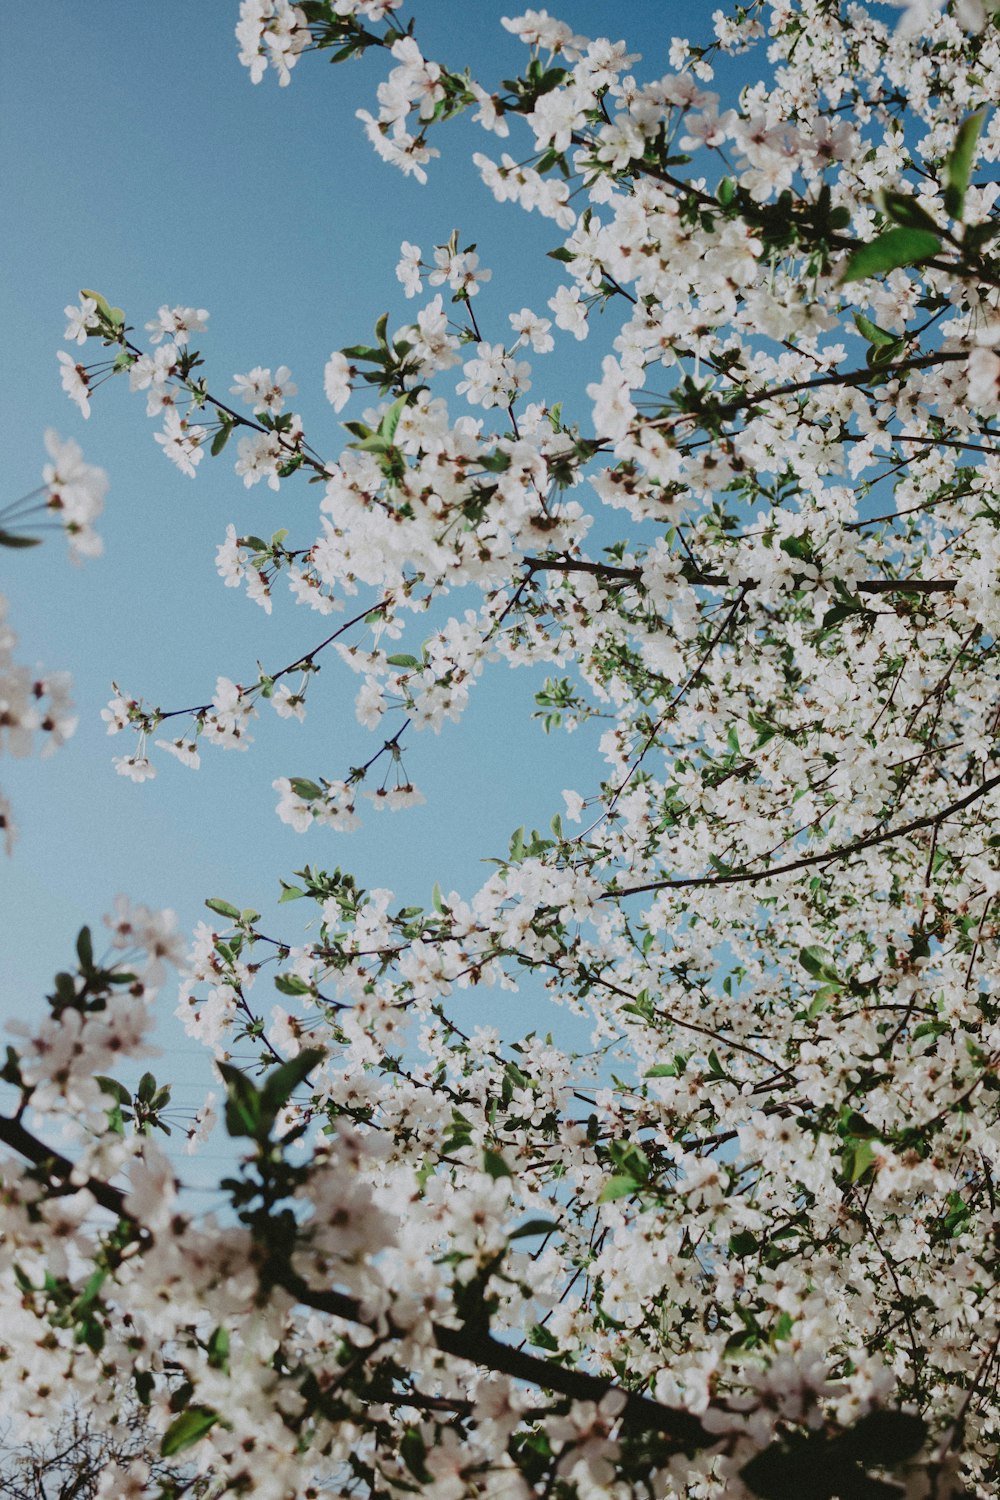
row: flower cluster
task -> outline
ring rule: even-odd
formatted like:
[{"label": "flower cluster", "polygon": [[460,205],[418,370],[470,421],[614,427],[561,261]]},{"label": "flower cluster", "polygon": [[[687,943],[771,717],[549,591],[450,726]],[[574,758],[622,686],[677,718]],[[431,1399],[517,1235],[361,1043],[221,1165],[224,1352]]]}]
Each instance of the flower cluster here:
[{"label": "flower cluster", "polygon": [[[258,537],[230,524],[217,571],[267,610],[277,575],[321,614],[355,598],[354,617],[293,662],[239,681],[219,675],[210,702],[162,711],[116,691],[103,718],[140,736],[118,770],[148,780],[147,737],[179,716],[159,746],[192,767],[205,743],[244,750],[261,704],[300,719],[326,649],[356,674],[355,714],[382,742],[364,765],[274,780],[279,819],[319,841],[357,826],[362,810],[416,803],[410,735],[449,733],[494,662],[548,673],[535,701],[545,730],[598,727],[595,772],[544,830],[518,828],[472,894],[435,889],[426,909],[309,864],[281,892],[309,908],[308,942],[296,947],[256,913],[213,899],[187,964],[178,1014],[217,1058],[227,1130],[246,1150],[219,1222],[187,1215],[164,1157],[123,1133],[123,1098],[85,1081],[113,1045],[141,1050],[143,1028],[63,975],[54,992],[67,1026],[36,1033],[3,1076],[50,1111],[81,1116],[84,1165],[37,1176],[45,1151],[0,1122],[0,1136],[35,1165],[14,1179],[11,1245],[27,1266],[15,1317],[49,1319],[43,1377],[71,1366],[105,1412],[112,1369],[142,1392],[167,1453],[189,1449],[209,1491],[285,1496],[356,1478],[374,1498],[492,1496],[883,1494],[901,1481],[927,1500],[996,1490],[1000,1329],[1000,944],[996,645],[1000,622],[998,202],[1000,32],[975,5],[908,4],[901,24],[854,3],[760,0],[715,19],[715,42],[672,41],[666,75],[643,79],[625,42],[585,37],[542,10],[503,23],[531,51],[522,75],[493,88],[432,58],[389,3],[243,1],[239,47],[255,81],[272,64],[283,84],[308,47],[386,56],[375,112],[359,113],[378,155],[422,180],[444,121],[460,111],[516,147],[474,160],[496,200],[542,214],[560,233],[549,319],[526,306],[491,324],[476,247],[403,245],[395,277],[414,314],[330,355],[322,387],[337,414],[355,400],[340,453],[320,459],[286,402],[295,392],[285,365],[233,377],[243,416],[218,399],[190,341],[204,310],[161,308],[146,351],[130,342],[123,314],[89,292],[67,315],[73,344],[99,337],[165,426],[159,441],[188,473],[237,432],[235,473],[248,485],[318,482],[311,535]],[[539,394],[543,356],[561,339],[598,342],[577,414]],[[559,1013],[526,1038],[505,1036],[503,996],[526,987]],[[713,86],[716,53],[757,55],[757,73],[730,103]],[[103,371],[62,355],[65,384],[84,407]],[[73,1248],[46,1282],[40,1253],[59,1237]],[[91,1195],[64,1205],[45,1191],[57,1179]],[[97,1208],[119,1222],[98,1250]]]}]

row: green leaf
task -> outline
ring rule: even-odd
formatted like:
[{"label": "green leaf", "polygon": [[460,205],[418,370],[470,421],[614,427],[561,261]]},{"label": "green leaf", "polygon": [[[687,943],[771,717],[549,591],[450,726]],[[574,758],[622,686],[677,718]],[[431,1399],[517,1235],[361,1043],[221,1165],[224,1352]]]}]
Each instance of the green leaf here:
[{"label": "green leaf", "polygon": [[279,898],[279,904],[303,898],[307,895],[306,891],[300,887],[289,884],[282,880],[281,881],[282,892]]},{"label": "green leaf", "polygon": [[894,1467],[917,1453],[927,1438],[927,1425],[920,1416],[905,1411],[876,1409],[861,1418],[835,1441],[838,1454],[868,1467]]},{"label": "green leaf", "polygon": [[15,534],[5,530],[0,530],[0,546],[13,549],[33,547],[40,544],[42,539]]},{"label": "green leaf", "polygon": [[724,207],[730,206],[734,200],[735,196],[735,185],[731,179],[727,177],[722,179],[718,186],[716,194],[719,203]]},{"label": "green leaf", "polygon": [[276,989],[283,994],[296,997],[311,993],[311,986],[299,975],[292,973],[279,973],[274,975],[274,984]]},{"label": "green leaf", "polygon": [[128,1089],[116,1080],[104,1075],[95,1075],[94,1080],[103,1092],[111,1096],[120,1104],[127,1105],[131,1103],[131,1095]]},{"label": "green leaf", "polygon": [[625,1197],[631,1196],[638,1191],[640,1184],[633,1176],[619,1175],[611,1178],[606,1182],[598,1197],[598,1203],[606,1203]]},{"label": "green leaf", "polygon": [[894,344],[897,340],[896,336],[881,328],[861,313],[854,313],[854,322],[862,336],[872,344],[878,346]]},{"label": "green leaf", "polygon": [[483,1168],[494,1180],[505,1177],[509,1178],[514,1175],[501,1154],[486,1147],[483,1153]]},{"label": "green leaf", "polygon": [[556,1223],[545,1219],[532,1219],[514,1230],[508,1237],[509,1241],[541,1235],[547,1235],[557,1231],[559,1227]]},{"label": "green leaf", "polygon": [[408,395],[404,394],[394,401],[384,415],[380,423],[379,434],[388,444],[392,444],[403,411],[407,405],[409,399]]},{"label": "green leaf", "polygon": [[940,237],[923,229],[898,227],[887,231],[874,240],[859,247],[851,257],[841,277],[842,284],[885,273],[900,267],[916,264],[935,255],[941,247]]},{"label": "green leaf", "polygon": [[209,1407],[201,1406],[190,1406],[175,1419],[166,1430],[161,1441],[161,1456],[169,1457],[190,1446],[208,1433],[218,1420],[218,1413]]},{"label": "green leaf", "polygon": [[262,1109],[264,1113],[270,1112],[273,1117],[289,1100],[294,1090],[322,1060],[327,1053],[323,1047],[306,1048],[294,1057],[274,1068],[266,1075],[260,1093]]},{"label": "green leaf", "polygon": [[240,915],[238,908],[226,901],[220,898],[210,898],[205,900],[205,906],[209,909],[218,914],[229,918],[233,920],[238,920]]},{"label": "green leaf", "polygon": [[944,200],[946,210],[956,220],[962,220],[975,149],[985,118],[985,111],[981,111],[966,118],[959,129],[954,146],[945,164],[946,185]]},{"label": "green leaf", "polygon": [[86,971],[93,968],[94,960],[91,931],[87,925],[80,929],[77,939],[76,948],[81,968]]},{"label": "green leaf", "polygon": [[845,1170],[851,1183],[855,1185],[872,1165],[875,1159],[875,1152],[869,1140],[861,1140],[847,1150],[845,1154]]},{"label": "green leaf", "polygon": [[235,424],[229,423],[224,423],[217,431],[212,441],[210,448],[210,452],[212,456],[218,456],[223,450],[233,430]]},{"label": "green leaf", "polygon": [[528,1330],[528,1340],[532,1345],[552,1351],[556,1351],[559,1347],[556,1339],[552,1333],[541,1324],[535,1324]]},{"label": "green leaf", "polygon": [[234,1137],[246,1136],[257,1137],[261,1129],[261,1096],[252,1081],[237,1066],[219,1061],[217,1065],[222,1076],[227,1090],[227,1102],[225,1108],[225,1121],[227,1132]]},{"label": "green leaf", "polygon": [[423,665],[416,657],[410,654],[401,653],[392,655],[386,658],[387,664],[392,666],[404,668],[418,669]]},{"label": "green leaf", "polygon": [[836,968],[832,955],[824,948],[815,945],[811,945],[800,950],[799,957],[800,964],[812,977],[820,979],[829,984],[841,984],[841,977]]},{"label": "green leaf", "polygon": [[208,1360],[210,1367],[228,1372],[228,1361],[230,1342],[228,1331],[224,1326],[220,1325],[213,1332],[209,1338],[207,1345]]},{"label": "green leaf", "polygon": [[888,189],[879,194],[882,210],[896,223],[907,228],[926,230],[934,234],[940,231],[933,217],[923,207],[915,196]]},{"label": "green leaf", "polygon": [[296,796],[307,801],[317,800],[323,796],[322,788],[315,782],[305,778],[294,777],[289,779],[291,787]]}]

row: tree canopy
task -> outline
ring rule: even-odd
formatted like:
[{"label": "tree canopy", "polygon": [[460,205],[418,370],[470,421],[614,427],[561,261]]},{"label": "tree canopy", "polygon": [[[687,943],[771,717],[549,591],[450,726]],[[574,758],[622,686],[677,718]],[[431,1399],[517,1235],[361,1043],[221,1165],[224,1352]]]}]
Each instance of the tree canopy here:
[{"label": "tree canopy", "polygon": [[[368,761],[276,780],[277,816],[308,836],[310,864],[282,876],[281,899],[308,913],[294,946],[260,913],[215,896],[190,948],[166,914],[121,902],[104,953],[86,928],[39,1024],[22,1024],[1,1075],[20,1101],[1,1121],[5,1396],[28,1444],[59,1428],[67,1389],[102,1442],[139,1409],[152,1448],[106,1468],[100,1496],[560,1497],[943,1497],[996,1495],[999,1473],[1000,787],[997,625],[1000,618],[1000,260],[997,255],[1000,56],[998,18],[974,1],[899,0],[896,14],[839,0],[756,0],[713,18],[714,40],[671,43],[668,73],[651,78],[621,40],[588,38],[541,10],[503,21],[525,48],[518,77],[492,78],[487,57],[425,57],[419,8],[391,0],[242,0],[236,43],[254,84],[285,86],[324,59],[369,69],[376,94],[360,121],[387,172],[429,175],[453,116],[481,125],[483,191],[551,222],[558,291],[492,327],[476,315],[490,247],[402,242],[397,275],[415,310],[330,353],[323,389],[344,427],[341,452],[312,446],[287,367],[214,371],[206,309],[164,305],[150,322],[90,288],[66,309],[65,391],[98,422],[105,376],[141,394],[165,456],[193,478],[214,465],[289,502],[269,538],[229,525],[217,571],[266,610],[279,586],[324,619],[305,655],[257,664],[191,706],[157,705],[117,685],[103,718],[127,743],[114,768],[142,782],[166,753],[187,764],[250,743],[257,716],[334,712],[317,668],[335,652],[358,674],[355,711],[374,736]],[[426,729],[447,738],[491,662],[551,671],[534,707],[548,734],[600,720],[602,761],[541,830],[516,829],[476,891],[430,890],[422,907],[358,885],[340,836],[376,807],[399,812],[421,799],[415,747]],[[184,1026],[215,1053],[237,1158],[220,1215],[195,1213],[157,1136],[170,1088],[147,1072],[135,1090],[115,1078],[122,1058],[142,1058],[169,964],[180,964]],[[79,550],[92,552],[104,476],[53,434],[43,496]],[[37,683],[2,639],[8,735],[70,734],[62,682]],[[546,387],[545,358],[558,339],[599,346],[579,410]],[[511,1043],[476,1010],[479,994],[537,985],[538,1027]],[[720,98],[713,71],[722,55],[745,54],[743,91]],[[593,1039],[583,1055],[562,1042],[564,1016],[584,1017]],[[14,512],[0,544],[27,540]]]}]

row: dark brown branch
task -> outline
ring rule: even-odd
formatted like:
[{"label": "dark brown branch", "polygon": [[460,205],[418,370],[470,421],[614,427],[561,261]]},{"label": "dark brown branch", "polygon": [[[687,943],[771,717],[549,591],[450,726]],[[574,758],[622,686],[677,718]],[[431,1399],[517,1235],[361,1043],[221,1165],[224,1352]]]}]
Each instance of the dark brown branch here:
[{"label": "dark brown branch", "polygon": [[[41,1141],[24,1127],[18,1120],[0,1116],[0,1140],[36,1166],[44,1167],[49,1176],[63,1183],[68,1183],[74,1170],[73,1162]],[[121,1218],[136,1222],[126,1209],[124,1192],[98,1179],[89,1178],[82,1185],[90,1192],[99,1205]]]},{"label": "dark brown branch", "polygon": [[741,883],[756,883],[806,868],[848,858],[855,854],[928,827],[935,827],[1000,785],[1000,772],[956,801],[939,811],[827,851],[808,856],[780,865],[759,870],[746,870],[723,875],[659,880],[636,886],[608,890],[605,897],[612,898],[664,889],[723,886]]},{"label": "dark brown branch", "polygon": [[[610,1391],[618,1389],[613,1381],[533,1356],[498,1340],[487,1332],[432,1324],[435,1345],[446,1354],[510,1376],[540,1388],[555,1391],[576,1400],[598,1401]],[[707,1431],[696,1417],[685,1410],[667,1407],[647,1397],[626,1391],[622,1421],[632,1429],[658,1431],[676,1444],[679,1451],[692,1452],[718,1443],[718,1435]],[[279,1279],[282,1286],[302,1304],[353,1322],[364,1323],[359,1302],[339,1292],[313,1289],[290,1271]],[[392,1329],[393,1336],[406,1337],[405,1330]]]},{"label": "dark brown branch", "polygon": [[[574,1399],[599,1401],[607,1392],[617,1388],[612,1381],[536,1357],[496,1340],[488,1331],[457,1329],[436,1323],[432,1325],[434,1342],[442,1352]],[[719,1441],[694,1416],[683,1410],[666,1407],[647,1397],[625,1391],[624,1423],[636,1429],[658,1431],[676,1444],[678,1451],[693,1452]],[[18,1121],[0,1115],[0,1141],[63,1183],[69,1181],[75,1164],[40,1141]],[[303,1305],[360,1325],[367,1324],[359,1300],[334,1290],[315,1290],[288,1269],[274,1279]],[[125,1207],[125,1193],[109,1184],[89,1177],[84,1185],[103,1208],[137,1225]],[[389,1322],[389,1338],[406,1338],[410,1334]]]},{"label": "dark brown branch", "polygon": [[[531,573],[540,571],[577,572],[635,583],[641,580],[641,569],[575,559],[556,558],[552,559],[527,556],[521,559]],[[854,584],[858,594],[881,594],[885,593],[918,594],[953,592],[958,580],[951,579],[872,579]],[[750,592],[758,586],[755,581],[732,580],[720,575],[685,568],[683,575],[688,583],[702,586],[723,587],[741,587]]]}]

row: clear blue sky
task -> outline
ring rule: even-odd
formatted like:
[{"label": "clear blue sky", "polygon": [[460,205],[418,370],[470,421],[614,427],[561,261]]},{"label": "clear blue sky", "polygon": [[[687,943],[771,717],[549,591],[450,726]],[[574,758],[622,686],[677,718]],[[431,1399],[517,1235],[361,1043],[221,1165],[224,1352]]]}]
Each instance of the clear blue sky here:
[{"label": "clear blue sky", "polygon": [[[248,755],[206,748],[197,774],[157,752],[158,779],[139,787],[114,774],[110,757],[133,747],[129,735],[110,740],[99,717],[112,681],[167,708],[208,700],[217,673],[245,679],[257,658],[275,668],[317,643],[326,621],[278,596],[272,619],[215,575],[214,554],[228,523],[257,534],[288,525],[296,542],[313,537],[319,490],[304,483],[244,490],[227,456],[205,461],[192,482],[161,457],[143,399],[119,380],[98,392],[87,423],[60,391],[56,361],[67,305],[95,286],[140,329],[163,301],[209,308],[209,331],[200,337],[210,388],[226,393],[235,371],[290,365],[309,439],[324,456],[337,456],[343,434],[322,393],[322,366],[333,348],[363,340],[384,309],[394,327],[414,314],[393,274],[402,238],[430,249],[457,226],[495,276],[475,305],[483,327],[504,338],[507,312],[527,304],[543,314],[559,268],[542,254],[562,238],[554,225],[492,201],[468,158],[503,146],[463,122],[437,133],[445,153],[425,189],[375,160],[353,111],[372,104],[384,58],[332,69],[323,58],[303,58],[286,90],[270,75],[255,89],[236,59],[234,2],[140,5],[128,0],[4,8],[0,21],[5,364],[0,505],[39,484],[45,427],[73,436],[110,477],[102,559],[73,569],[59,536],[32,552],[0,554],[21,659],[72,671],[81,723],[75,738],[50,760],[0,761],[0,783],[13,800],[22,835],[12,860],[0,865],[2,1014],[32,1015],[83,922],[97,923],[117,892],[176,910],[186,931],[203,915],[202,898],[216,894],[272,914],[280,877],[305,863],[350,868],[365,885],[390,885],[403,900],[427,904],[433,881],[471,893],[518,824],[546,826],[567,785],[588,794],[601,778],[594,731],[546,739],[529,717],[539,676],[494,669],[460,727],[411,738],[407,768],[428,799],[425,806],[396,815],[369,813],[361,833],[297,835],[274,817],[276,775],[340,775],[378,745],[353,719],[353,678],[330,660],[313,688],[306,725],[262,717]],[[518,8],[491,0],[417,0],[418,32],[427,53],[495,79],[522,68],[527,53],[498,23]],[[553,10],[589,35],[622,35],[643,55],[639,76],[663,75],[671,37],[698,26],[707,41],[712,10],[660,0],[578,0]],[[533,396],[561,399],[587,423],[583,391],[599,352],[562,335],[554,355],[536,359]],[[185,1072],[193,1099],[196,1058],[175,1023],[165,1018],[163,1076]],[[526,1030],[540,1021],[530,1003],[487,994],[473,1019],[494,1022],[488,1006],[512,1006],[507,1025]],[[282,909],[287,935],[301,939],[305,904]],[[175,999],[169,986],[159,1005],[168,1019]],[[277,997],[260,986],[265,1012]]]}]

